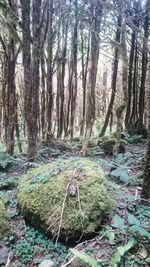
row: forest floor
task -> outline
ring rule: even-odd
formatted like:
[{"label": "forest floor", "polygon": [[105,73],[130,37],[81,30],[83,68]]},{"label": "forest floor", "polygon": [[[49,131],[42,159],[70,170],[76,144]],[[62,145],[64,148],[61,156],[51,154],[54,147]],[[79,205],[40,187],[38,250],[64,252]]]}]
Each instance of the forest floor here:
[{"label": "forest floor", "polygon": [[[103,169],[108,181],[108,191],[112,199],[115,199],[115,207],[111,214],[106,215],[102,223],[101,229],[97,232],[95,236],[88,240],[80,240],[79,243],[74,245],[75,249],[81,252],[85,252],[98,262],[100,266],[106,266],[116,267],[114,266],[129,267],[150,266],[150,206],[148,202],[140,198],[142,184],[141,173],[144,157],[146,150],[146,143],[142,141],[136,144],[126,144],[126,153],[117,155],[116,159],[109,155],[105,155],[103,151],[100,147],[93,143],[89,149],[88,158],[97,162]],[[69,142],[63,143],[55,144],[52,148],[41,146],[38,151],[37,162],[28,164],[24,156],[17,156],[9,159],[7,168],[0,171],[0,195],[4,200],[11,220],[12,232],[11,236],[5,237],[5,243],[6,247],[0,246],[0,262],[2,262],[3,258],[10,255],[10,261],[9,266],[20,267],[32,267],[37,266],[45,259],[51,259],[55,264],[55,266],[66,266],[67,262],[72,260],[73,256],[66,245],[59,243],[56,245],[52,240],[48,239],[45,235],[26,223],[18,208],[17,201],[17,188],[15,182],[22,178],[28,169],[37,167],[43,164],[59,158],[77,157],[81,145],[79,141]],[[118,250],[119,246],[123,248],[124,257],[121,258]],[[131,246],[130,250],[124,245]],[[9,253],[11,250],[12,254]]]}]

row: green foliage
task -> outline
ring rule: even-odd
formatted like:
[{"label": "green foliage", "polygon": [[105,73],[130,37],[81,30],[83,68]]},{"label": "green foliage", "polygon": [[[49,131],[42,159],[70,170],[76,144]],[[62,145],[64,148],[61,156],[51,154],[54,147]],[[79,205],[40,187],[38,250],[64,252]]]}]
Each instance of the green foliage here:
[{"label": "green foliage", "polygon": [[129,240],[128,243],[123,246],[118,247],[116,253],[113,255],[112,260],[110,264],[110,267],[118,267],[118,265],[120,262],[122,258],[125,254],[127,252],[136,245],[137,241],[136,243],[136,240],[133,238]]},{"label": "green foliage", "polygon": [[[30,265],[35,257],[35,259],[37,258],[36,262],[39,263],[43,260],[46,259],[55,258],[55,263],[56,265],[60,265],[64,260],[65,259],[68,252],[66,247],[63,245],[59,243],[57,245],[55,244],[47,238],[46,239],[45,235],[31,227],[26,227],[26,230],[24,238],[19,240],[14,243],[14,238],[15,237],[11,236],[5,239],[7,245],[9,245],[14,253],[15,257],[19,260],[20,264],[19,266],[22,267],[26,267],[29,263]],[[42,258],[38,259],[38,258],[39,253],[40,255],[43,254]]]},{"label": "green foliage", "polygon": [[115,181],[118,182],[118,181],[122,183],[130,183],[130,176],[128,175],[127,168],[129,166],[131,159],[132,155],[128,152],[126,153],[121,153],[117,155],[117,156],[113,158],[112,163],[110,167],[111,172],[110,170],[109,176],[112,178],[115,178]]},{"label": "green foliage", "polygon": [[106,231],[106,234],[105,234],[108,239],[109,243],[109,244],[113,245],[114,243],[115,237],[115,233],[110,231]]},{"label": "green foliage", "polygon": [[122,230],[126,228],[125,223],[124,225],[124,220],[118,215],[116,213],[113,219],[114,223],[112,225],[113,227],[118,228]]},{"label": "green foliage", "polygon": [[7,154],[4,152],[0,152],[0,171],[3,170],[4,170],[10,165],[11,161],[11,157]]},{"label": "green foliage", "polygon": [[[111,267],[117,267],[119,263],[120,263],[122,258],[129,250],[135,246],[137,242],[136,241],[134,238],[132,238],[127,242],[128,243],[123,246],[118,247],[116,252],[115,252],[109,265]],[[74,255],[85,263],[92,267],[101,267],[101,265],[99,265],[97,261],[93,259],[88,255],[84,252],[81,252],[74,249],[71,249],[71,251]]]},{"label": "green foliage", "polygon": [[122,168],[118,168],[117,170],[113,170],[110,174],[111,177],[117,178],[117,180],[121,181],[119,182],[128,183],[130,179],[130,178],[127,171],[126,170]]},{"label": "green foliage", "polygon": [[94,267],[99,267],[101,266],[97,263],[98,262],[90,257],[90,256],[83,252],[78,251],[74,249],[70,249],[72,253],[82,261],[85,263],[87,263],[89,266]]},{"label": "green foliage", "polygon": [[128,143],[133,144],[137,144],[142,141],[142,136],[140,135],[135,134],[135,135],[130,136],[126,139]]},{"label": "green foliage", "polygon": [[14,188],[18,186],[19,177],[15,177],[8,179],[4,180],[0,180],[0,190],[9,190]]},{"label": "green foliage", "polygon": [[130,213],[129,212],[127,217],[127,221],[126,225],[124,221],[119,215],[115,215],[113,219],[114,223],[112,225],[113,227],[118,228],[123,232],[128,229],[128,232],[134,236],[134,237],[139,238],[139,235],[142,238],[148,238],[146,239],[150,240],[150,233],[145,229],[143,228],[141,223],[139,219],[132,214]]},{"label": "green foliage", "polygon": [[116,156],[113,158],[113,162],[112,162],[115,166],[119,166],[125,163],[125,161],[126,163],[128,159],[130,159],[131,154],[127,152],[125,153],[120,153]]},{"label": "green foliage", "polygon": [[4,238],[6,235],[10,233],[10,223],[7,216],[5,208],[5,206],[2,200],[0,198],[0,240]]},{"label": "green foliage", "polygon": [[96,118],[93,129],[94,134],[97,136],[99,135],[104,122],[104,118]]},{"label": "green foliage", "polygon": [[130,178],[129,184],[132,186],[142,186],[143,182],[143,179],[144,175],[143,171],[139,171],[139,172],[132,176]]}]

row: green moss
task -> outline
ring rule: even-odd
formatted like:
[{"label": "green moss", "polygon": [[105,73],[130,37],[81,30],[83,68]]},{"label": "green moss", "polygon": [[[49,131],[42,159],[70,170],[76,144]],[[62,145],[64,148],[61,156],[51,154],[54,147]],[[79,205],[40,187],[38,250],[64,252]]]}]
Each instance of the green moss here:
[{"label": "green moss", "polygon": [[32,223],[39,226],[46,231],[51,233],[53,236],[57,236],[61,220],[60,236],[67,238],[65,239],[78,237],[82,234],[86,235],[94,232],[96,228],[100,225],[103,213],[109,210],[112,205],[110,200],[107,195],[106,183],[104,174],[102,170],[95,162],[81,158],[75,158],[68,160],[60,160],[41,167],[28,173],[23,179],[19,187],[18,199],[21,210]]},{"label": "green moss", "polygon": [[10,224],[6,214],[5,206],[2,200],[0,198],[0,240],[4,238],[8,233],[9,235],[10,229]]}]

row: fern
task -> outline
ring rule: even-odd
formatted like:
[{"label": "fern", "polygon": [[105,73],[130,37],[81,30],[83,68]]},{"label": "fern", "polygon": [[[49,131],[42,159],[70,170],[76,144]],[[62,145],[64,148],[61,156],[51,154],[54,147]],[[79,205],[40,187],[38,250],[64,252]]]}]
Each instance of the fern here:
[{"label": "fern", "polygon": [[5,153],[6,152],[1,152],[0,155],[0,171],[2,168],[2,170],[6,169],[11,162],[11,160],[10,156]]},{"label": "fern", "polygon": [[97,262],[97,261],[93,259],[88,255],[84,252],[80,252],[74,249],[70,249],[73,254],[82,261],[88,264],[89,266],[94,267],[101,267]]},{"label": "fern", "polygon": [[122,168],[117,168],[117,169],[112,171],[110,174],[111,177],[119,179],[120,182],[124,183],[128,183],[130,179],[130,178],[126,170]]}]

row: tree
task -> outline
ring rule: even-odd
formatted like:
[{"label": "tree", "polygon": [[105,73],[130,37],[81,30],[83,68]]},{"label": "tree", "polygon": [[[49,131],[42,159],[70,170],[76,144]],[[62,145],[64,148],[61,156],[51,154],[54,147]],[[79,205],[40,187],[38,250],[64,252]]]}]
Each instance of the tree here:
[{"label": "tree", "polygon": [[[10,27],[8,26],[4,35],[0,35],[0,42],[2,46],[4,54],[3,59],[3,83],[2,96],[4,111],[4,116],[5,134],[5,138],[7,153],[13,156],[15,142],[14,139],[14,133],[16,126],[17,113],[16,98],[16,84],[15,80],[16,70],[16,64],[18,55],[20,51],[20,45],[18,48],[18,41],[16,36],[17,26],[17,21],[11,18],[9,11],[7,14],[6,12],[6,19],[8,23],[8,25],[13,25]],[[10,0],[7,8],[17,17],[18,13],[18,3],[13,0]]]},{"label": "tree", "polygon": [[53,0],[48,0],[48,42],[47,51],[48,55],[47,66],[47,81],[46,79],[47,85],[47,130],[50,135],[52,128],[52,118],[53,100],[53,10],[54,12],[53,5]]},{"label": "tree", "polygon": [[[118,73],[119,55],[119,49],[117,45],[115,48],[114,62],[113,65],[112,79],[111,86],[112,89],[111,96],[109,104],[106,115],[105,119],[104,124],[101,130],[100,136],[102,136],[104,135],[107,128],[112,111],[115,98],[116,92],[117,77]],[[115,40],[115,43],[120,43],[120,37],[121,33],[120,29],[121,25],[121,17],[119,14],[117,24],[117,28]]]},{"label": "tree", "polygon": [[122,58],[122,80],[123,98],[122,103],[117,107],[116,112],[117,121],[116,130],[116,140],[114,148],[114,155],[117,155],[118,153],[121,142],[122,120],[123,122],[123,112],[125,109],[127,104],[128,98],[127,86],[128,64],[127,50],[126,39],[126,15],[125,17],[126,6],[123,0],[121,3],[119,3],[119,9],[121,16],[121,41],[119,49],[120,49],[120,53]]},{"label": "tree", "polygon": [[146,1],[145,10],[144,28],[143,51],[142,49],[142,70],[141,83],[140,87],[139,102],[139,119],[137,128],[137,132],[143,128],[145,128],[143,124],[144,113],[145,99],[145,87],[146,79],[147,65],[148,61],[147,56],[148,45],[149,27],[149,23],[150,5],[150,1],[148,0]]},{"label": "tree", "polygon": [[95,92],[96,80],[98,63],[99,55],[99,47],[100,41],[99,37],[100,31],[102,12],[102,6],[100,2],[98,1],[91,1],[90,9],[91,19],[91,37],[90,50],[89,71],[88,77],[87,98],[87,108],[86,123],[86,127],[84,139],[83,141],[81,153],[86,156],[87,151],[88,143],[91,136],[93,126],[95,119]]},{"label": "tree", "polygon": [[[40,37],[41,29],[40,25],[41,5],[41,0],[33,0],[32,6],[33,10],[31,15],[31,1],[29,0],[25,1],[21,0],[22,18],[22,35],[23,41],[22,39],[23,46],[22,44],[23,55],[24,77],[24,83],[25,87],[24,92],[24,111],[26,123],[28,140],[28,149],[27,154],[28,160],[34,161],[37,149],[37,141],[38,127],[39,105],[39,74],[40,52]],[[31,33],[31,24],[32,26],[32,36]],[[31,39],[32,41],[32,47],[31,44]],[[32,15],[32,20],[31,19]]]},{"label": "tree", "polygon": [[147,83],[148,87],[147,89],[148,105],[148,142],[147,140],[148,145],[147,152],[145,160],[144,176],[143,185],[142,196],[147,199],[149,199],[150,197],[150,65],[149,63],[148,72],[148,79]]}]

